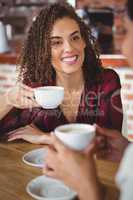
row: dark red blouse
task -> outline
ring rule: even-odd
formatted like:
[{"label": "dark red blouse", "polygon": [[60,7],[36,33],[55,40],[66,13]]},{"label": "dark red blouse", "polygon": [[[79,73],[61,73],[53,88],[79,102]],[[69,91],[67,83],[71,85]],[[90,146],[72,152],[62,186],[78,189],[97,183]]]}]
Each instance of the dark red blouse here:
[{"label": "dark red blouse", "polygon": [[[85,84],[84,90],[82,94],[75,123],[86,123],[91,124],[96,123],[103,127],[114,129],[121,131],[122,123],[123,119],[122,106],[120,92],[121,87],[119,78],[117,74],[111,69],[104,69],[102,73],[98,76],[98,80],[94,85]],[[60,107],[50,110],[45,109],[41,108],[33,108],[32,110],[28,109],[21,109],[13,108],[0,122],[0,134],[2,135],[5,133],[26,125],[33,123],[39,128],[45,132],[49,132],[54,130],[57,126],[70,123],[66,118],[63,113]]]}]

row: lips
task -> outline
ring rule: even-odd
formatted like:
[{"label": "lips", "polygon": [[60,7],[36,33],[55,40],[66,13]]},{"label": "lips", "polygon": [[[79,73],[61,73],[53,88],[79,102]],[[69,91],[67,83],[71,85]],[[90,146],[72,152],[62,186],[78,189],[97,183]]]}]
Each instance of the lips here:
[{"label": "lips", "polygon": [[73,64],[77,62],[78,58],[78,55],[74,55],[76,56],[68,56],[61,59],[62,61],[69,64]]}]

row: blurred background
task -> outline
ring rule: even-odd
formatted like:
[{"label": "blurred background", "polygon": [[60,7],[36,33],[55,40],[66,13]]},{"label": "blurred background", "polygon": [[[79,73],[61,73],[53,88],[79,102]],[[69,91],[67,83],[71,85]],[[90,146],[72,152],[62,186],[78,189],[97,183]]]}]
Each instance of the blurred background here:
[{"label": "blurred background", "polygon": [[[93,34],[98,40],[101,51],[101,53],[106,54],[115,54],[120,53],[121,45],[125,32],[124,33],[123,20],[124,6],[125,0],[70,0],[66,0],[74,6],[77,13],[85,22],[85,23],[91,27]],[[64,0],[0,0],[0,19],[6,27],[7,31],[7,35],[9,40],[18,38],[22,40],[27,29],[31,22],[43,6],[44,8],[47,3],[59,2],[66,1]]]}]

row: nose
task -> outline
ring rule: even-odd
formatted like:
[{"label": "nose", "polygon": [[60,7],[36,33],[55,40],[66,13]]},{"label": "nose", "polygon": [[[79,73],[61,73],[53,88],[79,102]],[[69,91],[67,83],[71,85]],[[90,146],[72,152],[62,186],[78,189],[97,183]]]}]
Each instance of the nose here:
[{"label": "nose", "polygon": [[70,41],[65,41],[64,46],[64,50],[65,52],[69,52],[73,50],[73,47]]}]

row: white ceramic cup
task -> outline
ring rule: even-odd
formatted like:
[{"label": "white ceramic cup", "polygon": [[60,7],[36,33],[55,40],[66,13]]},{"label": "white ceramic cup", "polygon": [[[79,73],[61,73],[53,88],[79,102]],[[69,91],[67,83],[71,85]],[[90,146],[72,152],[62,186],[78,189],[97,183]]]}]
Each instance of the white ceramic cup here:
[{"label": "white ceramic cup", "polygon": [[45,86],[43,87],[39,87],[34,89],[34,92],[35,98],[38,104],[42,107],[46,109],[53,109],[57,107],[62,103],[64,96],[64,89],[63,87],[55,86]]},{"label": "white ceramic cup", "polygon": [[67,146],[72,149],[81,151],[87,147],[91,142],[95,136],[95,126],[87,124],[84,124],[76,123],[74,124],[68,124],[59,126],[55,129],[53,134],[54,134]]}]

